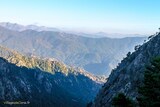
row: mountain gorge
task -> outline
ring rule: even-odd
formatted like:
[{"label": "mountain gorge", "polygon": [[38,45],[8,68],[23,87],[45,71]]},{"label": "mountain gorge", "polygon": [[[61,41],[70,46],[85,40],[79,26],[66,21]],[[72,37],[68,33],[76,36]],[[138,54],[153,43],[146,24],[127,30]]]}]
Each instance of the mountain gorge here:
[{"label": "mountain gorge", "polygon": [[149,65],[151,60],[155,57],[160,56],[160,33],[158,33],[152,37],[149,41],[145,43],[141,46],[134,52],[133,53],[128,55],[127,57],[123,59],[117,68],[113,70],[109,77],[107,81],[102,88],[96,98],[94,106],[97,107],[111,107],[111,103],[114,96],[115,96],[119,93],[123,93],[128,97],[130,97],[133,101],[137,102],[137,97],[139,96],[138,91],[138,87],[142,86],[143,82],[145,67],[147,65]]},{"label": "mountain gorge", "polygon": [[35,57],[37,56],[28,57],[19,53],[18,52],[1,46],[0,49],[0,72],[1,78],[0,86],[1,84],[0,93],[0,100],[2,101],[1,106],[6,101],[14,102],[19,101],[26,101],[30,102],[29,106],[47,106],[52,107],[53,105],[56,106],[66,106],[70,107],[75,106],[85,106],[87,102],[92,101],[95,96],[104,81],[102,78],[99,78],[87,72],[82,69],[78,68],[69,67],[55,59],[46,59]]},{"label": "mountain gorge", "polygon": [[[84,107],[88,102],[92,101],[96,97],[94,104],[95,107],[110,106],[112,98],[119,92],[123,92],[134,100],[136,100],[136,96],[138,95],[136,87],[140,85],[143,78],[143,71],[145,62],[149,62],[152,52],[150,52],[153,47],[156,40],[157,36],[153,38],[148,42],[143,43],[146,37],[136,37],[116,38],[112,38],[104,37],[96,38],[86,37],[79,34],[74,34],[53,29],[45,27],[31,26],[25,26],[16,24],[8,23],[1,23],[0,26],[0,69],[1,80],[0,97],[1,104],[4,105],[6,101],[12,102],[23,101],[28,103],[29,101],[29,106],[47,106],[52,107],[53,105],[57,107],[76,107]],[[109,79],[105,77],[110,74],[111,68],[112,70],[111,74],[109,77]],[[138,45],[144,43],[141,47]],[[151,44],[150,43],[155,39],[155,41]],[[137,51],[133,52],[134,48]],[[118,65],[117,69],[113,69],[117,66]],[[158,46],[158,42],[155,46]],[[122,58],[123,60],[119,63]],[[136,73],[133,72],[136,70]],[[100,91],[99,90],[102,87]]]},{"label": "mountain gorge", "polygon": [[[7,24],[7,26],[4,26],[4,22],[2,26],[2,24],[0,24],[0,39],[1,37],[0,43],[1,45],[18,51],[24,54],[29,56],[33,55],[42,57],[55,58],[67,64],[68,65],[72,65],[77,67],[81,67],[93,74],[98,75],[103,75],[108,76],[110,73],[111,69],[115,68],[122,58],[123,59],[128,51],[133,51],[135,45],[140,44],[143,42],[146,37],[137,37],[115,38],[95,38],[85,37],[81,35],[71,34],[72,33],[67,33],[60,31],[50,31],[42,30],[44,31],[32,29],[25,27],[25,30],[21,30],[20,31],[21,26],[17,24],[16,23],[16,27],[12,24]],[[23,28],[24,29],[24,25]]]}]

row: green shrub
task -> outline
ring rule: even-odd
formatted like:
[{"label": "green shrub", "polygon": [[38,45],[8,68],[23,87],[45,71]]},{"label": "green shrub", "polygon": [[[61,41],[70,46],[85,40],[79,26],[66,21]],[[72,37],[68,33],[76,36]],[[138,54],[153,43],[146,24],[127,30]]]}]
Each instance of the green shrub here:
[{"label": "green shrub", "polygon": [[133,102],[122,93],[119,93],[119,94],[115,96],[112,100],[112,103],[113,107],[133,107]]},{"label": "green shrub", "polygon": [[139,106],[142,107],[160,107],[160,57],[156,57],[156,58],[152,60],[150,65],[146,67],[146,69],[144,75],[144,79],[143,84],[144,84],[143,86],[139,88],[139,92],[140,96],[137,99],[139,103]]}]

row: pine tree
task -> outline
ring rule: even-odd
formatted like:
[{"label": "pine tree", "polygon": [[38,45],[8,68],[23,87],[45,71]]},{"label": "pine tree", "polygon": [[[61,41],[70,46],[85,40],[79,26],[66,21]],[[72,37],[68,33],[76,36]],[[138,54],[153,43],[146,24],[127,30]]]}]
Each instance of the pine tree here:
[{"label": "pine tree", "polygon": [[86,104],[88,105],[85,107],[92,107],[93,105],[92,101]]},{"label": "pine tree", "polygon": [[112,103],[113,107],[133,107],[133,102],[122,93],[120,93],[112,99]]},{"label": "pine tree", "polygon": [[139,88],[139,91],[140,97],[138,98],[137,99],[139,103],[139,106],[142,107],[160,107],[160,57],[156,57],[156,58],[152,60],[150,66],[147,66],[144,74],[144,84],[143,86]]}]

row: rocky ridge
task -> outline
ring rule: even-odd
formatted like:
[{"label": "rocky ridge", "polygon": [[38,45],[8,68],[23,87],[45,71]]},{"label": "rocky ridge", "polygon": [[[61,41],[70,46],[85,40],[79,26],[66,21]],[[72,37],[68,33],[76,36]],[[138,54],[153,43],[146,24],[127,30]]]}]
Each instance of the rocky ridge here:
[{"label": "rocky ridge", "polygon": [[70,107],[79,106],[77,107],[85,106],[89,101],[93,100],[93,99],[101,86],[102,86],[103,80],[79,68],[76,68],[70,67],[62,63],[55,59],[42,59],[35,56],[29,57],[25,56],[21,54],[16,51],[3,47],[0,47],[0,77],[1,75],[0,82],[0,87],[1,85],[0,92],[0,99],[2,106],[4,101],[9,101],[13,102],[20,101],[29,101],[31,104],[28,106],[46,106],[50,107],[55,106],[65,106]]},{"label": "rocky ridge", "polygon": [[112,98],[116,95],[121,92],[125,94],[125,95],[129,97],[136,102],[136,99],[138,95],[138,87],[142,85],[143,77],[145,66],[145,65],[149,64],[150,60],[155,57],[160,55],[160,33],[156,33],[158,34],[153,35],[151,39],[138,48],[137,49],[136,51],[131,54],[128,54],[126,58],[124,58],[121,62],[117,67],[117,68],[113,70],[109,77],[107,81],[102,88],[96,98],[94,106],[97,107],[110,107],[111,105]]}]

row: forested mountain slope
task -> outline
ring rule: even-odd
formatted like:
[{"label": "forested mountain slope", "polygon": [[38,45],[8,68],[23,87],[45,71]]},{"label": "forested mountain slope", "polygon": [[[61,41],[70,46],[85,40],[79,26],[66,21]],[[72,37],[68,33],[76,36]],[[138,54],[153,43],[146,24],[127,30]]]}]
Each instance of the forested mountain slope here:
[{"label": "forested mountain slope", "polygon": [[104,75],[108,76],[108,74],[110,74],[111,69],[115,67],[121,59],[127,55],[125,54],[129,51],[133,51],[134,50],[134,46],[143,42],[145,38],[146,37],[139,37],[117,38],[91,38],[75,35],[77,34],[72,34],[59,31],[37,31],[33,30],[17,31],[10,30],[6,28],[2,27],[0,27],[0,44],[7,47],[18,51],[24,53],[22,54],[30,55],[34,55],[42,57],[55,58],[59,60],[60,60],[68,65],[73,65],[78,67],[82,67],[86,70],[94,74],[99,75]]}]

